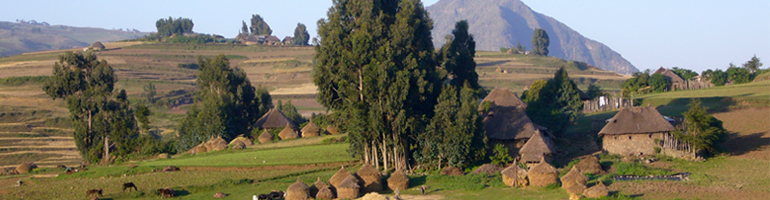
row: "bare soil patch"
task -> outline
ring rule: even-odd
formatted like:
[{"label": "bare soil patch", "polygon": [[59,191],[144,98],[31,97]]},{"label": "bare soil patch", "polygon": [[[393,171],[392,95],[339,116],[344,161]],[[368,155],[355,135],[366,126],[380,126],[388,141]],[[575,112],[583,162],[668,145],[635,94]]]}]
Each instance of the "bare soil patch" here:
[{"label": "bare soil patch", "polygon": [[726,142],[722,145],[722,149],[737,157],[764,160],[770,160],[770,130],[770,124],[768,123],[770,119],[770,108],[750,108],[746,109],[732,110],[726,112],[716,113],[712,116],[722,121],[724,128],[730,132]]},{"label": "bare soil patch", "polygon": [[705,199],[765,199],[770,196],[770,192],[766,191],[761,191],[743,190],[739,188],[726,186],[710,187],[702,187],[689,185],[685,182],[657,181],[635,181],[631,182],[615,182],[609,186],[610,191],[617,191],[622,190],[622,193],[626,195],[637,196],[644,199],[670,199],[679,198],[692,199],[696,198]]}]

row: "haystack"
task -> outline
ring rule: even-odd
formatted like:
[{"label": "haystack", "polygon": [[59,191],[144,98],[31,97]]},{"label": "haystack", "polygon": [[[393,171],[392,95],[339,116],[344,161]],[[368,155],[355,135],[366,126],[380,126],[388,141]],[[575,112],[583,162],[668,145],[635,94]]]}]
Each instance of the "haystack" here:
[{"label": "haystack", "polygon": [[352,175],[349,171],[346,170],[344,166],[342,166],[340,170],[339,170],[329,179],[329,183],[334,187],[338,187],[339,184],[343,181],[349,176],[353,176]]},{"label": "haystack", "polygon": [[357,182],[355,177],[351,175],[352,176],[349,176],[338,185],[336,187],[337,192],[337,196],[338,198],[347,199],[354,199],[359,197],[359,191],[361,187],[360,186]]},{"label": "haystack", "polygon": [[586,184],[589,179],[581,172],[574,166],[573,166],[571,170],[560,179],[562,183],[562,188],[566,189],[574,184],[579,184],[586,185]]},{"label": "haystack", "polygon": [[378,192],[383,191],[382,178],[380,172],[368,164],[364,164],[356,173],[363,181],[362,190],[363,193]]},{"label": "haystack", "polygon": [[35,163],[31,162],[26,162],[28,163],[23,163],[16,167],[16,171],[20,174],[23,174],[31,172],[36,168],[38,168],[38,167]]},{"label": "haystack", "polygon": [[266,130],[264,130],[262,134],[258,137],[259,142],[263,144],[266,143],[271,142],[273,139],[273,135],[271,134]]},{"label": "haystack", "polygon": [[321,188],[327,187],[320,178],[321,177],[318,177],[316,182],[312,185],[309,188],[310,196],[314,198],[316,198],[317,194]]},{"label": "haystack", "polygon": [[210,139],[207,143],[206,141],[205,146],[206,147],[208,151],[218,151],[222,150],[227,149],[228,145],[228,144],[225,140],[220,137]]},{"label": "haystack", "polygon": [[167,153],[162,153],[158,155],[157,159],[168,159],[172,157]]},{"label": "haystack", "polygon": [[527,164],[533,164],[541,161],[541,159],[547,162],[554,151],[553,148],[553,144],[549,138],[543,136],[539,130],[535,130],[534,134],[532,136],[524,145],[519,151],[521,157],[520,161]]},{"label": "haystack", "polygon": [[388,187],[392,190],[394,191],[397,189],[401,191],[402,191],[406,190],[409,186],[409,181],[410,183],[409,177],[401,170],[396,170],[387,180]]},{"label": "haystack", "polygon": [[475,170],[470,173],[477,174],[481,174],[492,175],[496,174],[500,172],[505,168],[495,164],[484,164]]},{"label": "haystack", "polygon": [[583,191],[587,190],[586,189],[586,186],[582,184],[576,183],[578,184],[573,184],[568,187],[564,188],[566,191],[570,196],[569,200],[578,200],[581,198]]},{"label": "haystack", "polygon": [[607,187],[600,181],[597,184],[587,189],[583,192],[583,195],[589,198],[599,198],[604,197],[609,195],[609,191]]},{"label": "haystack", "polygon": [[288,187],[286,191],[286,194],[285,199],[288,200],[305,200],[309,198],[310,197],[309,192],[309,188],[304,182],[303,183],[299,177],[296,182]]},{"label": "haystack", "polygon": [[529,183],[527,179],[527,170],[522,168],[517,165],[517,163],[512,164],[512,165],[505,169],[501,172],[503,181],[506,185],[513,187],[527,186]]},{"label": "haystack", "polygon": [[326,130],[329,134],[334,135],[340,134],[338,127],[332,125],[328,125],[326,128]]},{"label": "haystack", "polygon": [[[252,140],[244,136],[239,136],[232,140],[235,141],[237,140],[243,142],[246,146],[250,146],[254,144]],[[232,141],[231,142],[232,144]]]},{"label": "haystack", "polygon": [[323,199],[330,200],[335,198],[335,196],[331,189],[327,186],[325,186],[319,190],[315,197],[317,199]]},{"label": "haystack", "polygon": [[578,170],[585,173],[596,174],[601,174],[605,173],[605,172],[600,164],[599,159],[595,156],[591,155],[584,158],[579,161],[575,166]]},{"label": "haystack", "polygon": [[246,148],[246,144],[240,140],[233,140],[229,145],[231,149],[244,149]]},{"label": "haystack", "polygon": [[307,124],[301,129],[302,137],[312,137],[319,136],[322,130],[319,126],[314,123],[311,118],[308,124]]},{"label": "haystack", "polygon": [[534,186],[543,187],[547,186],[551,184],[558,183],[558,171],[552,166],[543,160],[541,158],[541,162],[535,165],[527,172],[527,176],[530,182],[530,185]]},{"label": "haystack", "polygon": [[192,154],[204,153],[208,151],[208,150],[205,146],[204,144],[201,144],[197,146],[192,148],[189,152]]},{"label": "haystack", "polygon": [[278,135],[282,140],[288,139],[292,139],[300,137],[299,136],[296,132],[291,126],[287,125]]},{"label": "haystack", "polygon": [[459,176],[463,175],[463,174],[462,170],[456,167],[453,167],[449,166],[443,168],[440,173],[442,175]]}]

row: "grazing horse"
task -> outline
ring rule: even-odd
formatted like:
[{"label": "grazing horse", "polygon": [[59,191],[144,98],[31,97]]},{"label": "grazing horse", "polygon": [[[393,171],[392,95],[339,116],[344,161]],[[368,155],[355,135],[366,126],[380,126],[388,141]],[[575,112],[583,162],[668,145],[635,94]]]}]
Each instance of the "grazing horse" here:
[{"label": "grazing horse", "polygon": [[158,190],[158,194],[165,198],[169,198],[174,197],[175,193],[174,193],[173,189],[169,188],[164,188],[166,189],[160,189]]},{"label": "grazing horse", "polygon": [[103,197],[102,192],[104,191],[100,188],[101,189],[91,189],[87,191],[87,196],[97,195],[101,197],[102,195]]},{"label": "grazing horse", "polygon": [[138,190],[134,183],[132,182],[126,182],[128,183],[124,183],[123,186],[123,191],[125,192],[126,189],[129,189],[129,192],[132,187],[136,192]]}]

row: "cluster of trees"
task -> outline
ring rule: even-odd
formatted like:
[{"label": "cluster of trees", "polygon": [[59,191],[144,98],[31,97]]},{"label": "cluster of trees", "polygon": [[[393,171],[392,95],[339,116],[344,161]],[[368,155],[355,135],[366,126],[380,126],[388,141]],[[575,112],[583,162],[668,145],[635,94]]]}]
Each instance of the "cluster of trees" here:
[{"label": "cluster of trees", "polygon": [[[564,68],[560,68],[554,75],[554,78],[547,81],[543,80],[538,80],[532,83],[529,89],[522,93],[522,100],[528,104],[526,111],[531,120],[535,123],[549,128],[556,136],[561,136],[574,121],[583,105],[579,94],[577,85],[570,79],[567,72]],[[593,95],[597,96],[601,95],[601,90],[598,86],[593,86]]]},{"label": "cluster of trees", "polygon": [[272,99],[267,90],[261,87],[255,88],[247,77],[245,72],[238,68],[231,68],[229,61],[225,55],[220,55],[207,58],[199,58],[199,72],[197,76],[195,102],[178,127],[178,137],[175,145],[177,152],[185,151],[213,137],[221,137],[228,141],[242,134],[248,133],[254,123],[272,107]]},{"label": "cluster of trees", "polygon": [[[482,157],[474,156],[478,149],[485,149],[473,139],[484,137],[475,109],[469,109],[477,106],[477,91],[473,88],[478,85],[473,65],[463,64],[472,61],[474,43],[466,30],[455,30],[453,38],[438,54],[434,53],[431,37],[432,22],[422,4],[419,0],[382,1],[336,1],[325,18],[318,22],[320,40],[317,44],[313,80],[319,89],[318,101],[333,112],[342,123],[340,127],[349,134],[350,152],[355,156],[378,167],[404,169],[410,166],[408,161],[418,157],[420,163],[443,163],[458,166],[466,165]],[[440,136],[448,142],[439,142],[425,137]],[[435,66],[443,66],[440,71]]]},{"label": "cluster of trees", "polygon": [[275,109],[279,111],[290,120],[298,124],[302,124],[306,122],[308,120],[301,116],[301,115],[297,110],[295,106],[291,103],[291,99],[284,104],[281,100],[277,100],[277,105],[275,105]]},{"label": "cluster of trees", "polygon": [[193,28],[194,24],[192,20],[187,18],[182,18],[180,17],[176,19],[170,17],[166,19],[162,18],[156,21],[157,34],[161,37],[168,37],[175,34],[177,35],[181,35],[193,33]]},{"label": "cluster of trees", "polygon": [[[550,40],[547,32],[543,29],[538,28],[534,30],[532,40],[532,48],[530,54],[534,55],[543,56],[547,56],[549,52],[548,47],[550,44]],[[510,51],[510,53],[517,54],[525,54],[527,49],[518,42],[516,47],[508,48],[501,48],[501,52],[505,53]]]},{"label": "cluster of trees", "polygon": [[[133,108],[131,107],[124,90],[115,92],[114,88],[117,78],[111,66],[104,60],[98,60],[95,54],[76,52],[67,52],[59,57],[59,61],[53,66],[53,76],[44,84],[43,89],[48,96],[54,99],[65,99],[74,128],[74,140],[82,157],[89,162],[110,161],[115,158],[123,158],[135,150],[136,140],[139,135]],[[115,150],[111,155],[111,148]]]},{"label": "cluster of trees", "polygon": [[[249,27],[246,22],[242,20],[242,25],[238,38],[253,35],[261,36],[266,35],[272,35],[272,30],[265,20],[261,16],[257,14],[253,14],[250,23]],[[309,45],[310,36],[305,25],[301,23],[298,23],[294,31],[293,40],[294,38],[292,45]]]},{"label": "cluster of trees", "polygon": [[693,99],[688,106],[689,110],[683,113],[684,121],[682,125],[676,128],[678,129],[672,132],[672,135],[687,146],[691,152],[704,152],[712,153],[716,152],[716,144],[726,136],[727,132],[723,127],[722,122],[707,113],[705,108],[703,108],[699,99]]},{"label": "cluster of trees", "polygon": [[650,75],[651,71],[649,69],[643,72],[635,72],[631,78],[623,82],[622,87],[622,92],[623,96],[628,96],[632,94],[644,94],[652,92],[662,92],[671,87],[671,81],[667,79],[664,75],[660,74],[654,74]]},{"label": "cluster of trees", "polygon": [[742,65],[742,67],[735,66],[734,64],[730,63],[728,68],[725,72],[719,69],[713,70],[710,69],[703,72],[702,75],[710,80],[713,85],[720,86],[724,85],[728,83],[737,84],[747,83],[753,81],[756,76],[763,73],[768,72],[759,68],[764,64],[755,55],[748,61]]}]

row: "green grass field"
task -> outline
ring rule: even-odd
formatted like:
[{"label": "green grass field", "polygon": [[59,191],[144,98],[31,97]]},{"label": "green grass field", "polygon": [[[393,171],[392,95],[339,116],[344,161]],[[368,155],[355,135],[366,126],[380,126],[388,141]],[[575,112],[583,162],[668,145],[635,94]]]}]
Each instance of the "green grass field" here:
[{"label": "green grass field", "polygon": [[233,166],[237,167],[254,166],[297,165],[331,163],[355,161],[347,152],[348,144],[333,144],[331,145],[323,145],[303,146],[291,148],[285,148],[262,150],[249,150],[241,152],[237,150],[226,150],[222,152],[217,152],[203,153],[199,155],[192,155],[176,159],[142,162],[139,166],[165,166],[169,165],[180,166],[195,166],[218,167]]}]

